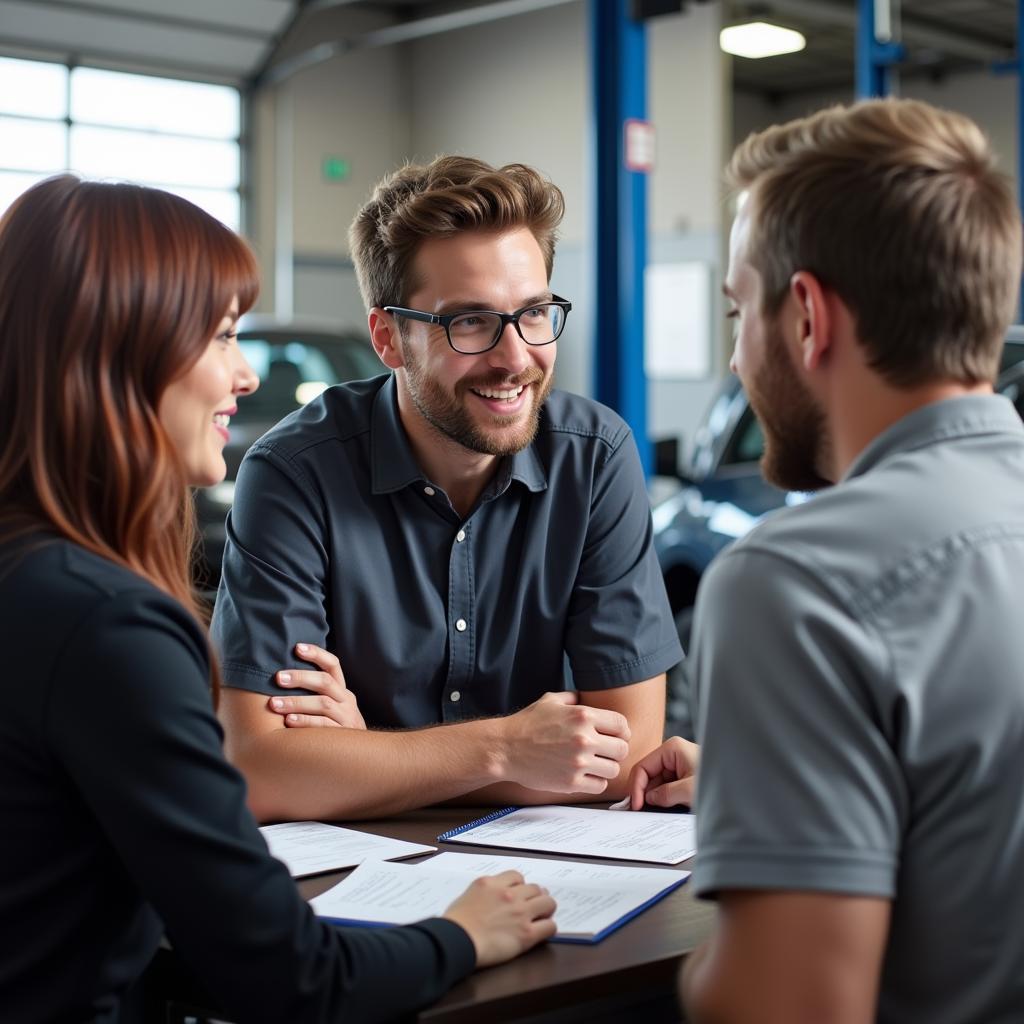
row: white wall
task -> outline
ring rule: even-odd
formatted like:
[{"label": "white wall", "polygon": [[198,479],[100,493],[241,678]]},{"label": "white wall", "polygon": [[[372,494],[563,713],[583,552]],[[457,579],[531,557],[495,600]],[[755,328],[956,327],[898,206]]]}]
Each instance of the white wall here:
[{"label": "white wall", "polygon": [[697,425],[727,365],[728,355],[721,289],[725,263],[725,230],[728,222],[721,183],[721,167],[731,144],[731,64],[717,46],[721,22],[721,4],[693,5],[687,14],[655,19],[648,30],[649,72],[649,113],[657,129],[657,165],[650,181],[649,262],[654,263],[701,261],[710,266],[711,310],[710,336],[705,341],[711,348],[711,376],[706,380],[650,380],[649,385],[648,427],[651,438],[682,434],[685,441],[691,441]]},{"label": "white wall", "polygon": [[[253,117],[253,207],[251,233],[265,274],[260,309],[274,309],[275,212],[278,200],[277,119],[279,93],[285,92],[291,113],[292,234],[295,257],[294,309],[297,314],[312,314],[350,325],[365,325],[365,317],[348,254],[347,230],[355,214],[382,175],[402,163],[408,154],[410,133],[410,84],[406,56],[400,46],[352,52],[300,71],[281,85],[268,87],[255,98]],[[285,59],[317,43],[355,37],[389,23],[379,15],[339,7],[307,20],[281,57]],[[351,176],[344,182],[325,181],[321,167],[326,156],[340,156],[351,164]]]},{"label": "white wall", "polygon": [[553,291],[570,299],[574,306],[559,344],[557,370],[559,386],[583,393],[591,392],[590,328],[593,303],[590,230],[592,185],[590,177],[588,142],[590,127],[587,5],[576,2],[420,40],[408,47],[412,78],[411,151],[418,160],[428,160],[440,153],[458,153],[478,157],[496,165],[518,161],[538,168],[563,190],[566,204],[552,279]]},{"label": "white wall", "polygon": [[580,244],[587,233],[589,182],[585,163],[589,116],[589,66],[586,4],[576,2],[420,40],[409,47],[412,78],[411,150],[419,160],[428,160],[439,153],[463,153],[497,165],[517,161],[536,167],[562,188],[568,201],[561,232],[563,243]]}]

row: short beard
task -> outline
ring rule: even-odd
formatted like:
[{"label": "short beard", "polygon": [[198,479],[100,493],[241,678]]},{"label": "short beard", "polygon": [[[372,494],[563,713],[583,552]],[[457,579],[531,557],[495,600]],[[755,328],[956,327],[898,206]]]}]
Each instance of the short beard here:
[{"label": "short beard", "polygon": [[[518,375],[502,378],[463,380],[458,383],[454,394],[448,394],[437,381],[426,374],[404,337],[400,337],[408,393],[417,411],[444,437],[473,452],[495,456],[511,455],[529,446],[538,432],[542,406],[553,386],[553,374],[546,377],[539,368],[533,367]],[[493,432],[479,428],[464,405],[464,394],[472,388],[527,387],[541,384],[543,389],[535,396],[528,418],[517,431],[511,432],[501,427],[511,427],[518,417],[496,417]]]},{"label": "short beard", "polygon": [[747,391],[751,406],[762,427],[765,445],[761,463],[762,474],[767,481],[785,490],[816,491],[832,485],[820,472],[831,462],[831,442],[824,413],[806,387],[797,376],[779,330],[773,325],[767,333],[764,360],[760,369],[748,384]]}]

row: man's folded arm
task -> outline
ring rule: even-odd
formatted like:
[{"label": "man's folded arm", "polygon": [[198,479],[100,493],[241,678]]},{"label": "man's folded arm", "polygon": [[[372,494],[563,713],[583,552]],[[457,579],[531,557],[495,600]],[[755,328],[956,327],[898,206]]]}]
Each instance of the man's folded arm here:
[{"label": "man's folded arm", "polygon": [[617,801],[627,794],[629,778],[633,765],[661,743],[664,732],[666,677],[664,673],[647,680],[611,689],[578,692],[577,696],[581,705],[617,712],[625,718],[629,727],[628,752],[618,766],[618,774],[607,781],[607,786],[599,792],[560,793],[528,788],[514,783],[500,782],[466,794],[455,802],[465,804],[535,805],[553,803]]},{"label": "man's folded arm", "polygon": [[[550,693],[513,715],[405,731],[286,728],[280,716],[268,709],[266,695],[225,687],[218,711],[226,732],[226,752],[247,778],[250,806],[259,821],[318,818],[351,819],[384,816],[461,796],[496,783],[513,784],[546,794],[589,794],[595,797],[606,792],[610,779],[623,788],[629,772],[619,765],[647,748],[633,741],[626,717],[612,707],[588,706],[574,693]],[[663,703],[663,678],[636,685],[641,689],[628,704],[656,706],[659,684]],[[644,715],[637,715],[646,730],[654,727]]]},{"label": "man's folded arm", "polygon": [[419,730],[375,731],[352,729],[290,729],[268,708],[265,694],[227,687],[222,692],[218,714],[225,728],[225,752],[247,779],[249,806],[258,820],[350,819],[384,816],[448,799],[498,778],[495,752],[499,740],[489,719]]}]

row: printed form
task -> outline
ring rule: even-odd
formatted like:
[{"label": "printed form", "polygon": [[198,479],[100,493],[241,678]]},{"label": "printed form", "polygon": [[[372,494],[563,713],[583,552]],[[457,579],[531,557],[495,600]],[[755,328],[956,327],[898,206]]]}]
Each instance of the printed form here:
[{"label": "printed form", "polygon": [[664,813],[645,811],[617,812],[599,808],[571,806],[540,806],[509,809],[438,836],[440,841],[574,855],[669,864],[676,864],[696,854],[695,815],[686,813]]},{"label": "printed form", "polygon": [[527,881],[546,887],[558,905],[555,914],[557,937],[563,941],[596,942],[688,879],[689,871],[585,863],[576,861],[450,853],[443,853],[415,865],[368,861],[356,869],[342,882],[310,901],[316,914],[345,923],[384,924],[406,924],[441,915],[474,878],[517,869]]},{"label": "printed form", "polygon": [[302,821],[263,826],[259,830],[263,835],[273,856],[285,863],[293,877],[297,878],[314,874],[356,866],[367,860],[399,859],[434,852],[436,847],[393,839],[314,821]]}]

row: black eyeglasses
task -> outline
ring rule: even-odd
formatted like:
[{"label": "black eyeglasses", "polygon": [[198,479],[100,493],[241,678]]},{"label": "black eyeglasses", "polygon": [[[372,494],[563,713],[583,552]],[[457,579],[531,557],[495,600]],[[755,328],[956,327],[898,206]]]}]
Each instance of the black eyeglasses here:
[{"label": "black eyeglasses", "polygon": [[467,310],[445,315],[438,315],[418,310],[394,306],[385,306],[383,311],[402,317],[444,327],[449,345],[457,352],[464,354],[480,354],[495,347],[506,325],[511,323],[527,345],[541,346],[553,343],[561,335],[568,314],[572,307],[571,302],[554,295],[550,301],[531,304],[511,313],[504,313],[492,310]]}]

